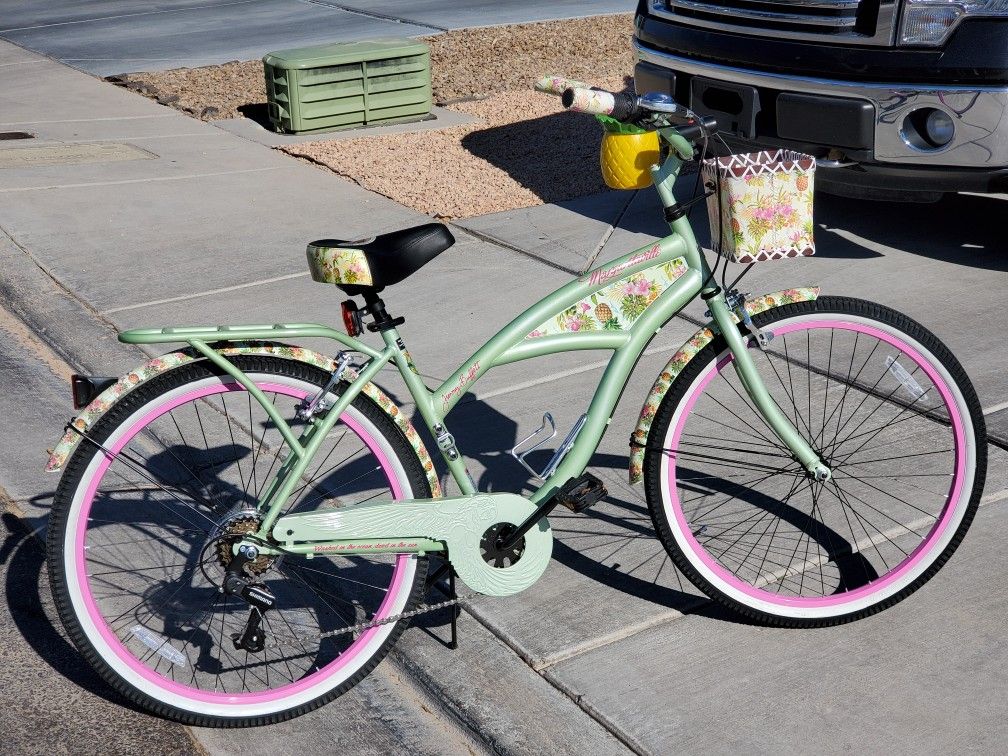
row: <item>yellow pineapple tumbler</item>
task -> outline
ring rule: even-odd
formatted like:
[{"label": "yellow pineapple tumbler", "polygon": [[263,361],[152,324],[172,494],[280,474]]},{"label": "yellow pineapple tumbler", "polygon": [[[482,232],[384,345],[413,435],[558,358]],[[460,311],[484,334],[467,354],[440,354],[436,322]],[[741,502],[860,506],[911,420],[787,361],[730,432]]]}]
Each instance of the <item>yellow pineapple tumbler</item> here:
[{"label": "yellow pineapple tumbler", "polygon": [[641,189],[652,185],[651,166],[660,163],[659,140],[657,131],[645,131],[635,126],[604,116],[597,116],[604,129],[600,157],[601,170],[606,185],[613,189]]}]

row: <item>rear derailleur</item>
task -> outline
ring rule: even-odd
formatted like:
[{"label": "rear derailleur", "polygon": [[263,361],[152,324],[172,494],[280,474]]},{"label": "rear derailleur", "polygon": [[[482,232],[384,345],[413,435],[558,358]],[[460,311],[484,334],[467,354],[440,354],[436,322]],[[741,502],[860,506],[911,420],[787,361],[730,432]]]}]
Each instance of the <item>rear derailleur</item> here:
[{"label": "rear derailleur", "polygon": [[247,564],[254,562],[259,556],[258,549],[251,545],[242,545],[228,565],[220,591],[225,594],[239,597],[250,605],[250,613],[243,632],[230,635],[235,649],[258,653],[265,649],[265,633],[261,626],[263,614],[275,605],[275,598],[264,585],[252,582],[244,576],[244,569]]}]

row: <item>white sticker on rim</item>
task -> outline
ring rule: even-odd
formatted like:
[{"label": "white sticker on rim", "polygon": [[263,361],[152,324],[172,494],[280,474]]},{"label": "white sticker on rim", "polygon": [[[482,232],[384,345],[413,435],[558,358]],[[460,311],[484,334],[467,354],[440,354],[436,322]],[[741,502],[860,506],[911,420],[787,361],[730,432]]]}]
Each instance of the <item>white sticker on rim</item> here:
[{"label": "white sticker on rim", "polygon": [[173,664],[185,667],[186,659],[183,654],[168,643],[168,639],[163,637],[147,628],[140,625],[137,625],[131,628],[130,632],[142,642],[146,646]]},{"label": "white sticker on rim", "polygon": [[920,399],[927,393],[914,378],[891,356],[887,356],[886,361],[889,371],[907,390],[913,396],[915,401]]}]

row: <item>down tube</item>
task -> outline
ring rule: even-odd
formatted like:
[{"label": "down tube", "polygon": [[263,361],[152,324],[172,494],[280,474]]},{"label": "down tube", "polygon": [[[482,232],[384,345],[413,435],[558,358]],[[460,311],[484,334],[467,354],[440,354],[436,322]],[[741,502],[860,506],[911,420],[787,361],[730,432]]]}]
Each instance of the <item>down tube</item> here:
[{"label": "down tube", "polygon": [[690,269],[673,284],[652,306],[647,309],[631,330],[632,334],[627,343],[615,351],[607,366],[587,412],[587,420],[574,445],[549,480],[530,497],[532,501],[538,503],[557,485],[584,472],[610,422],[613,411],[621,396],[627,380],[647,344],[666,322],[690,302],[699,292],[702,274],[698,270]]}]

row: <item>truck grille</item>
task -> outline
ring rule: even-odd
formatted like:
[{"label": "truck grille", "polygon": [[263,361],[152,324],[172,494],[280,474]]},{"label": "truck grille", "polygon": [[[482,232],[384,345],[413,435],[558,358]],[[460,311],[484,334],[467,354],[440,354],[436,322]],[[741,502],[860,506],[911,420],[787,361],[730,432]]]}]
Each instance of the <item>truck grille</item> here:
[{"label": "truck grille", "polygon": [[688,25],[760,35],[816,40],[868,44],[889,44],[892,25],[881,21],[890,17],[893,3],[885,0],[650,0],[651,13]]}]

